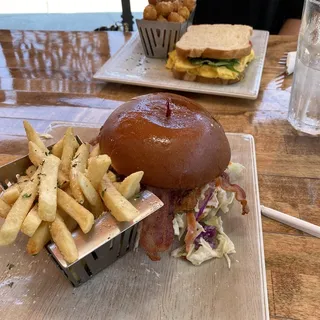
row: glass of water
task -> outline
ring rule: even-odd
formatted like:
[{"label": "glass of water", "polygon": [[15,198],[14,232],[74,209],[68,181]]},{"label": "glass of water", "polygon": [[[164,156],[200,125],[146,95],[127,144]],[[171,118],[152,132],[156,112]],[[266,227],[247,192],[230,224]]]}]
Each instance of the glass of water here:
[{"label": "glass of water", "polygon": [[295,67],[293,83],[289,108],[288,119],[292,126],[299,131],[313,135],[320,135],[320,0],[305,0],[302,21],[298,43],[297,55]]}]

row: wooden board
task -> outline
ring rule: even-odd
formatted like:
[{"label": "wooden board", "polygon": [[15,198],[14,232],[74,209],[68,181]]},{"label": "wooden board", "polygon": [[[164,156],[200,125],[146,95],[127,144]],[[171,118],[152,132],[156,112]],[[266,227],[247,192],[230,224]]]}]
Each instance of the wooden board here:
[{"label": "wooden board", "polygon": [[[204,319],[234,320],[243,319],[269,319],[260,213],[259,208],[259,198],[253,137],[249,135],[235,134],[228,134],[232,152],[232,160],[242,163],[246,168],[246,174],[239,182],[246,190],[251,211],[248,216],[241,216],[239,203],[232,204],[230,213],[223,216],[225,231],[235,243],[237,253],[231,256],[232,266],[230,271],[224,259],[210,261],[198,267],[193,266],[185,261],[171,258],[168,253],[164,254],[160,262],[151,262],[141,250],[130,253],[77,289],[72,287],[45,252],[36,257],[30,257],[25,252],[26,237],[21,235],[15,245],[7,248],[1,248],[1,255],[0,267],[5,271],[0,277],[0,284],[3,288],[1,296],[2,319],[41,319],[45,318],[56,319],[103,319],[122,319],[126,320],[145,319]],[[86,124],[74,130],[83,140],[90,140],[98,133],[97,123],[90,128]],[[56,140],[61,137],[65,129],[65,124],[58,123],[51,126],[49,130]],[[48,144],[53,142],[48,140]]]}]

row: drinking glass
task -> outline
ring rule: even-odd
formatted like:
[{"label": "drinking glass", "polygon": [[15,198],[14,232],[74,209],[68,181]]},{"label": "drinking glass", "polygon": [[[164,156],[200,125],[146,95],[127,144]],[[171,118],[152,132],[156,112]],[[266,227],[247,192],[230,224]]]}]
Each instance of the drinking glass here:
[{"label": "drinking glass", "polygon": [[297,55],[296,59],[293,83],[289,107],[288,120],[294,128],[299,131],[313,135],[320,135],[320,0],[305,0],[301,26],[298,42]]}]

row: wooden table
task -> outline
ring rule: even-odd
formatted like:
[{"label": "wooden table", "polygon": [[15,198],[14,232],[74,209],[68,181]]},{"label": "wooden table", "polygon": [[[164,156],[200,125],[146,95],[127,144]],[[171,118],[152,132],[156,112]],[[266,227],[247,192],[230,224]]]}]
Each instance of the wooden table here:
[{"label": "wooden table", "polygon": [[[153,89],[92,81],[92,75],[130,38],[130,34],[123,34],[119,32],[100,33],[87,32],[0,31],[0,166],[26,152],[22,119],[29,119],[39,132],[44,131],[51,121],[72,121],[91,122],[84,114],[88,108],[105,117],[119,104],[137,95],[158,91]],[[242,132],[251,134],[255,137],[261,203],[313,223],[320,225],[320,139],[297,134],[286,120],[292,78],[279,76],[284,69],[277,63],[284,53],[296,49],[297,39],[293,37],[270,36],[259,97],[254,101],[195,94],[184,94],[198,101],[220,121],[227,132]],[[271,319],[320,319],[320,240],[271,220],[263,218],[264,240],[270,311]],[[7,267],[0,276],[0,310],[5,310],[0,319],[22,319],[24,314],[33,319],[59,319],[63,313],[57,313],[58,306],[50,306],[50,296],[58,295],[61,284],[59,271],[51,265],[44,251],[36,261],[26,257],[20,246],[25,244],[25,240],[19,240],[14,250],[20,254],[5,255]],[[52,287],[50,292],[38,293],[36,288],[27,285],[33,268],[39,268],[57,279],[57,285]],[[26,293],[13,299],[9,292],[15,284],[8,281],[8,274],[13,278],[26,277],[20,291]],[[71,310],[82,304],[74,294]],[[29,265],[19,265],[19,255],[30,261]],[[68,310],[64,318],[72,318],[72,311]],[[36,266],[38,261],[46,266]],[[46,294],[46,299],[40,295]]]}]

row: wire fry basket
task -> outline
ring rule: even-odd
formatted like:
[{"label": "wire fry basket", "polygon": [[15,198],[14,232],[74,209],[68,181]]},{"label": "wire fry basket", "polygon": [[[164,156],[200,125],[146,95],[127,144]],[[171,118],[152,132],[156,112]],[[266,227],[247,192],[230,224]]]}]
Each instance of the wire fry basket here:
[{"label": "wire fry basket", "polygon": [[188,26],[192,24],[193,19],[195,10],[193,10],[188,20],[182,23],[170,22],[157,21],[153,21],[141,19],[136,19],[136,22],[138,29],[142,45],[145,55],[150,58],[160,58],[164,59],[167,58],[168,53],[174,49],[176,43],[182,36],[187,30]]}]

